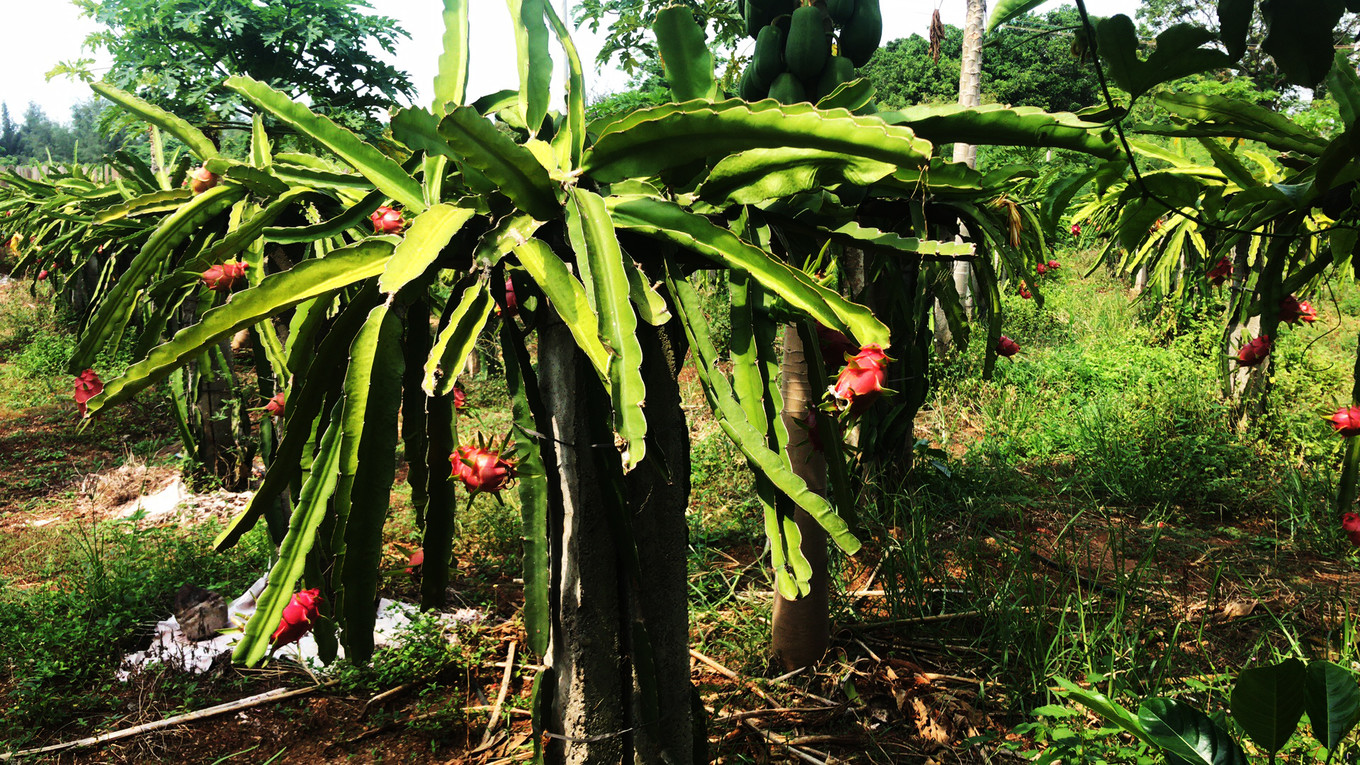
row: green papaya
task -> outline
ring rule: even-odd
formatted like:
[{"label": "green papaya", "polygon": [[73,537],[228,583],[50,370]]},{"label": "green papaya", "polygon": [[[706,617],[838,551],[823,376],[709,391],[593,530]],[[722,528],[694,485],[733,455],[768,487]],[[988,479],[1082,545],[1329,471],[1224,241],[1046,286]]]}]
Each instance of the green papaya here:
[{"label": "green papaya", "polygon": [[769,96],[783,104],[792,104],[808,100],[805,88],[800,80],[792,73],[786,72],[777,77],[769,89]]},{"label": "green papaya", "polygon": [[878,0],[858,0],[855,13],[849,24],[845,25],[840,34],[840,54],[850,59],[856,67],[864,67],[881,43],[883,28],[882,15]]},{"label": "green papaya", "polygon": [[783,31],[774,24],[761,29],[757,38],[750,68],[754,70],[755,76],[768,86],[784,69],[784,51],[785,43]]},{"label": "green papaya", "polygon": [[758,101],[767,97],[769,86],[766,81],[759,80],[754,73],[754,66],[748,66],[743,73],[738,85],[738,94],[741,99],[750,102]]},{"label": "green papaya", "polygon": [[854,79],[855,67],[850,60],[842,56],[832,56],[823,70],[817,81],[815,89],[815,97],[818,101],[828,95],[842,84]]},{"label": "green papaya", "polygon": [[819,75],[831,53],[831,47],[829,33],[829,20],[825,11],[816,6],[805,6],[798,9],[793,13],[785,47],[785,59],[787,68],[800,78],[813,81]]},{"label": "green papaya", "polygon": [[747,37],[757,38],[760,30],[768,25],[773,21],[777,14],[775,10],[752,0],[746,0],[743,5],[743,17],[745,21]]},{"label": "green papaya", "polygon": [[843,27],[851,22],[856,9],[856,0],[827,0],[827,10],[831,18],[836,25]]}]

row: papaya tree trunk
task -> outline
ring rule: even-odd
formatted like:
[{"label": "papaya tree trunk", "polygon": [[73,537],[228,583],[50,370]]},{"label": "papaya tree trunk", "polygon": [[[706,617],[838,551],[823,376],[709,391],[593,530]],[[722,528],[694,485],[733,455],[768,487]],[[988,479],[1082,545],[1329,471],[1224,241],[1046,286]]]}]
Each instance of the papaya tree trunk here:
[{"label": "papaya tree trunk", "polygon": [[[789,670],[813,665],[824,656],[829,646],[830,627],[829,608],[828,541],[826,533],[814,519],[801,509],[796,509],[794,518],[802,537],[800,549],[811,565],[810,593],[798,599],[787,599],[776,591],[772,619],[772,647],[781,664]],[[784,346],[781,370],[781,391],[784,405],[782,417],[790,439],[786,451],[794,472],[805,480],[810,490],[825,496],[827,487],[827,469],[824,455],[814,448],[804,421],[808,412],[820,398],[812,388],[802,341],[796,327],[786,326],[784,334]]]},{"label": "papaya tree trunk", "polygon": [[557,490],[549,492],[560,504],[550,511],[549,532],[552,548],[552,628],[547,660],[551,677],[551,710],[547,715],[548,763],[690,763],[696,761],[692,688],[689,669],[686,566],[688,549],[686,513],[689,491],[689,437],[675,377],[686,349],[675,341],[681,334],[640,325],[638,335],[643,348],[650,446],[647,457],[631,474],[623,475],[620,457],[600,409],[609,410],[608,396],[563,324],[540,328],[538,378],[555,454]]}]

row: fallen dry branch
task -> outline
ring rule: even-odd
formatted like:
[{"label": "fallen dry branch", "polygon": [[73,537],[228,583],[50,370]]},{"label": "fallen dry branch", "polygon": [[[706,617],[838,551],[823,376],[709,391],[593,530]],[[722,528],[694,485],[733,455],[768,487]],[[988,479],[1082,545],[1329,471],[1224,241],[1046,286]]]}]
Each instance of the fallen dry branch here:
[{"label": "fallen dry branch", "polygon": [[488,746],[491,741],[493,733],[499,721],[500,712],[508,693],[508,689],[514,668],[514,660],[517,646],[517,642],[512,640],[509,644],[507,658],[505,662],[505,668],[496,700],[493,705],[487,727],[482,738],[480,748]]},{"label": "fallen dry branch", "polygon": [[309,694],[326,687],[334,685],[334,680],[310,687],[299,689],[276,689],[193,712],[116,731],[60,744],[0,754],[0,761],[7,761],[16,758],[93,746],[137,736],[146,733],[217,716],[229,712],[251,708],[274,702]]},{"label": "fallen dry branch", "polygon": [[782,747],[792,755],[814,765],[827,765],[830,754],[806,746],[800,747],[795,745],[787,738],[777,733],[763,729],[750,719],[742,720],[742,723],[771,743]]}]

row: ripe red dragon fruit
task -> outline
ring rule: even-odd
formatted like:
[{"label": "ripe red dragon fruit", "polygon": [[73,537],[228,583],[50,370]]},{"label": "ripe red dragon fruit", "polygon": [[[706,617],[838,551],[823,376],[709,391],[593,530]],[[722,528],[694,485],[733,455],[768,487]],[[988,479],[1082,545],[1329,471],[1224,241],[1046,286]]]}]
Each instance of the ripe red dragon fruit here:
[{"label": "ripe red dragon fruit", "polygon": [[74,398],[78,406],[80,416],[84,417],[87,412],[87,402],[104,391],[104,384],[97,373],[92,369],[85,369],[77,378],[74,385]]},{"label": "ripe red dragon fruit", "polygon": [[1237,363],[1241,366],[1257,366],[1267,359],[1271,351],[1271,341],[1269,336],[1260,336],[1242,346],[1237,355]]},{"label": "ripe red dragon fruit", "polygon": [[1079,223],[1075,222],[1071,224],[1070,231],[1071,235],[1074,237],[1080,236],[1082,229]]},{"label": "ripe red dragon fruit", "polygon": [[245,278],[249,264],[241,262],[231,261],[212,266],[201,274],[201,279],[204,285],[214,292],[229,291],[235,286],[237,282]]},{"label": "ripe red dragon fruit", "polygon": [[1021,286],[1018,293],[1021,298],[1027,300],[1032,298],[1032,294],[1026,286]]},{"label": "ripe red dragon fruit", "polygon": [[1215,286],[1221,286],[1234,271],[1233,265],[1226,256],[1221,258],[1207,274],[1206,276],[1209,282]]},{"label": "ripe red dragon fruit", "polygon": [[196,195],[201,194],[218,185],[219,177],[207,169],[206,166],[200,166],[191,175],[188,181],[189,189]]},{"label": "ripe red dragon fruit", "polygon": [[838,409],[846,412],[851,416],[857,416],[874,401],[883,390],[886,377],[886,366],[891,360],[884,352],[880,346],[871,344],[862,347],[859,353],[849,359],[846,366],[841,370],[835,383],[829,388]]},{"label": "ripe red dragon fruit", "polygon": [[1279,321],[1293,325],[1296,325],[1301,322],[1310,324],[1318,320],[1317,312],[1308,301],[1301,301],[1291,294],[1281,299],[1279,306]]},{"label": "ripe red dragon fruit", "polygon": [[375,228],[375,233],[379,234],[400,233],[406,224],[400,211],[387,206],[381,206],[369,216]]},{"label": "ripe red dragon fruit", "polygon": [[423,547],[414,551],[408,559],[408,565],[405,571],[408,575],[414,578],[419,578],[422,571],[424,558]]},{"label": "ripe red dragon fruit", "polygon": [[276,648],[298,641],[311,630],[314,621],[319,615],[320,592],[318,587],[296,593],[284,610],[279,625],[272,637],[272,645]]},{"label": "ripe red dragon fruit", "polygon": [[1039,263],[1036,267],[1036,271],[1038,275],[1044,275],[1048,272],[1048,267],[1046,263]]},{"label": "ripe red dragon fruit", "polygon": [[266,404],[264,408],[267,413],[273,416],[282,417],[285,415],[285,409],[286,401],[284,392],[280,391],[275,394]]},{"label": "ripe red dragon fruit", "polygon": [[1006,336],[1002,335],[998,341],[996,350],[998,355],[1005,358],[1010,358],[1019,353],[1021,349],[1019,345],[1012,339]]},{"label": "ripe red dragon fruit", "polygon": [[42,269],[37,275],[37,281],[43,281],[47,280],[49,276],[49,271],[46,269]]},{"label": "ripe red dragon fruit", "polygon": [[515,476],[515,463],[492,450],[478,446],[461,446],[451,455],[452,477],[457,478],[474,494],[482,492],[496,493],[505,488]]},{"label": "ripe red dragon fruit", "polygon": [[1337,409],[1335,413],[1328,417],[1323,418],[1330,422],[1337,433],[1344,437],[1360,435],[1360,406],[1345,406]]},{"label": "ripe red dragon fruit", "polygon": [[1060,268],[1060,262],[1055,259],[1047,261],[1048,270],[1055,271]]},{"label": "ripe red dragon fruit", "polygon": [[454,408],[456,412],[460,412],[466,409],[467,403],[465,390],[460,386],[455,385],[453,393],[453,398]]},{"label": "ripe red dragon fruit", "polygon": [[1355,546],[1360,547],[1360,515],[1353,513],[1344,513],[1342,521],[1342,529],[1347,535],[1351,543]]}]

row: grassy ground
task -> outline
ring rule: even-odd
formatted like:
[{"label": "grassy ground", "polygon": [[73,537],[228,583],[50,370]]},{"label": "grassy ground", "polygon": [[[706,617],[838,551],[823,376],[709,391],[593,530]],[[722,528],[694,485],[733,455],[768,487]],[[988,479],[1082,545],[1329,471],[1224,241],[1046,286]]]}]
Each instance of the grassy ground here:
[{"label": "grassy ground", "polygon": [[[871,541],[855,560],[839,560],[833,651],[819,670],[778,681],[767,649],[771,587],[750,474],[710,417],[692,374],[683,378],[694,443],[690,575],[693,645],[738,678],[696,662],[695,678],[708,708],[711,753],[725,762],[787,761],[792,755],[766,733],[847,762],[985,762],[1001,753],[1049,747],[1076,761],[1131,761],[1146,753],[1099,734],[1052,691],[1057,676],[1092,684],[1119,699],[1169,692],[1214,707],[1238,668],[1285,654],[1355,658],[1356,560],[1327,504],[1341,445],[1320,416],[1348,397],[1360,312],[1360,290],[1346,285],[1316,301],[1323,320],[1281,337],[1270,417],[1242,423],[1218,392],[1219,333],[1213,305],[1171,314],[1149,299],[1133,300],[1123,285],[1070,253],[1058,276],[1045,278],[1045,309],[1013,297],[1006,331],[1025,351],[983,381],[980,347],[938,366],[936,392],[916,424],[933,449],[904,486],[869,482],[862,501]],[[207,554],[212,527],[148,529],[87,521],[36,527],[26,523],[71,503],[87,475],[132,459],[168,461],[170,427],[151,398],[83,431],[76,430],[61,358],[70,339],[44,302],[12,287],[0,292],[0,523],[0,659],[1,749],[109,730],[303,679],[276,669],[261,676],[224,667],[198,679],[157,672],[125,686],[112,680],[115,656],[136,645],[184,580],[238,592],[260,571],[268,552],[258,536],[229,557]],[[517,634],[519,533],[512,498],[507,508],[485,499],[459,515],[457,605],[480,608],[492,617],[451,651],[430,624],[367,669],[342,668],[340,690],[207,726],[221,741],[196,748],[193,728],[86,755],[80,761],[168,759],[207,763],[229,754],[260,762],[281,751],[282,761],[448,761],[475,749],[487,722],[484,709],[505,672],[496,666]],[[412,597],[402,561],[418,544],[403,483],[398,485],[389,529],[384,594]],[[505,399],[493,371],[467,384],[471,406],[463,432],[504,433]],[[529,730],[515,712],[506,738],[471,759],[523,758]],[[509,706],[524,709],[536,659],[528,656],[511,675]],[[365,714],[365,702],[379,691],[416,681],[414,686]]]}]

